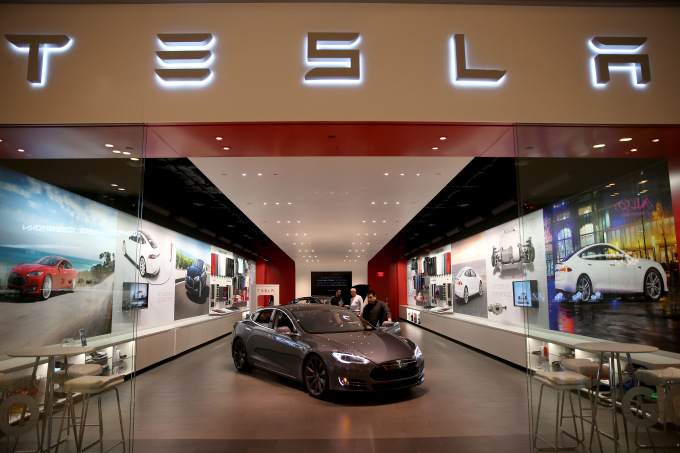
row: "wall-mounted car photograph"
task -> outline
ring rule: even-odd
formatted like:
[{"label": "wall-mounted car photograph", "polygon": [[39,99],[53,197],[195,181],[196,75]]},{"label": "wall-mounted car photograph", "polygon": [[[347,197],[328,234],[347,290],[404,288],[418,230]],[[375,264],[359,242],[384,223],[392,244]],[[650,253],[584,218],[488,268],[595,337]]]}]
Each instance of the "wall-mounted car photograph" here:
[{"label": "wall-mounted car photograph", "polygon": [[555,271],[555,289],[557,293],[566,292],[573,301],[582,301],[586,302],[599,299],[604,294],[624,296],[629,295],[643,296],[645,300],[655,302],[668,292],[666,273],[661,264],[651,260],[632,257],[621,250],[609,244],[593,244],[582,248],[569,255],[565,260],[557,264]]},{"label": "wall-mounted car photograph", "polygon": [[453,284],[455,296],[460,300],[467,304],[471,296],[482,296],[484,292],[482,279],[475,271],[472,267],[466,266],[459,271],[454,279]]},{"label": "wall-mounted car photograph", "polygon": [[418,346],[412,341],[371,325],[353,312],[335,306],[323,304],[295,304],[259,309],[244,320],[236,323],[233,328],[232,357],[237,371],[245,372],[254,367],[288,378],[303,384],[308,393],[315,397],[324,397],[332,391],[368,391],[391,390],[417,386],[424,381],[424,357]]},{"label": "wall-mounted car photograph", "polygon": [[75,293],[77,282],[77,272],[70,261],[64,257],[56,256],[48,256],[40,259],[33,263],[20,264],[12,268],[9,274],[7,288],[17,290],[23,295],[35,295],[45,300],[49,298],[53,291],[60,291],[67,290]]},{"label": "wall-mounted car photograph", "polygon": [[122,242],[122,249],[125,256],[139,271],[141,277],[144,277],[157,275],[160,269],[161,255],[160,250],[158,245],[148,233],[142,230],[133,232]]}]

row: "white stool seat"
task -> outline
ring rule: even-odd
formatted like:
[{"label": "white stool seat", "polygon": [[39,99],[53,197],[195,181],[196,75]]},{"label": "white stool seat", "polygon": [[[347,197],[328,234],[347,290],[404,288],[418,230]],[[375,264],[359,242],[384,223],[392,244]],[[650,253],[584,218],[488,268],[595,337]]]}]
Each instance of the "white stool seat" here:
[{"label": "white stool seat", "polygon": [[[564,369],[578,373],[582,375],[596,377],[599,369],[599,364],[588,359],[563,359],[560,363]],[[609,376],[610,372],[609,366],[603,363],[602,368],[602,376]]]},{"label": "white stool seat", "polygon": [[634,371],[636,379],[649,385],[662,386],[667,384],[680,383],[680,368],[668,367],[670,368],[656,369],[647,369]]},{"label": "white stool seat", "polygon": [[[68,367],[68,378],[71,379],[78,378],[82,376],[93,376],[101,374],[103,370],[102,366],[98,364],[73,364]],[[54,378],[55,383],[62,384],[66,381],[66,374],[65,370],[61,370],[55,373]]]}]

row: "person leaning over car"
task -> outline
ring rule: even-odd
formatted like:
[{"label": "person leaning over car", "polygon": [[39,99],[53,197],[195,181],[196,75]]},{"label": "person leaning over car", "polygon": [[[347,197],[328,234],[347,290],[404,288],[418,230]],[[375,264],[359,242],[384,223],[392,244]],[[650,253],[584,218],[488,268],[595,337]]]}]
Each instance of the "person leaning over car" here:
[{"label": "person leaning over car", "polygon": [[367,296],[366,303],[363,309],[362,316],[368,322],[375,326],[378,326],[384,322],[387,317],[387,321],[391,321],[391,313],[386,303],[377,299],[375,291],[368,291]]},{"label": "person leaning over car", "polygon": [[341,290],[337,289],[335,294],[336,295],[331,298],[330,303],[332,305],[336,305],[342,307],[344,304],[344,302],[341,295]]},{"label": "person leaning over car", "polygon": [[350,292],[351,296],[350,301],[350,310],[360,315],[361,315],[363,307],[363,299],[359,294],[358,296],[355,288],[351,288]]}]

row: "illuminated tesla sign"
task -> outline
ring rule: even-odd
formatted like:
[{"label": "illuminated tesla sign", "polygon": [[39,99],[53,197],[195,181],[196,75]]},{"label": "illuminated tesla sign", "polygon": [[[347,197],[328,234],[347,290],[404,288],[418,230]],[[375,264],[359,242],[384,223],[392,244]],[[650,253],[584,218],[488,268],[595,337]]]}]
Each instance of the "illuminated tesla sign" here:
[{"label": "illuminated tesla sign", "polygon": [[309,32],[307,42],[307,60],[309,64],[316,64],[324,67],[316,67],[307,72],[304,77],[304,82],[331,83],[357,83],[361,82],[360,50],[354,48],[360,43],[360,34],[349,32]]},{"label": "illuminated tesla sign", "polygon": [[647,37],[596,37],[591,40],[590,44],[598,53],[593,59],[593,74],[595,86],[601,87],[607,84],[610,80],[610,69],[614,69],[631,71],[633,75],[633,86],[639,87],[644,86],[651,81],[651,73],[650,69],[649,56],[645,54],[636,53],[646,41]]},{"label": "illuminated tesla sign", "polygon": [[28,58],[27,79],[31,84],[41,85],[44,83],[47,63],[47,55],[50,50],[66,50],[69,46],[71,42],[70,38],[65,35],[57,35],[9,34],[4,37],[19,50],[28,52]]},{"label": "illuminated tesla sign", "polygon": [[155,52],[163,67],[155,70],[156,74],[161,82],[168,85],[202,85],[208,83],[212,75],[209,65],[214,57],[209,49],[214,41],[211,33],[177,33],[173,34],[157,34],[163,50]]},{"label": "illuminated tesla sign", "polygon": [[468,85],[476,85],[480,86],[489,85],[497,85],[501,83],[507,72],[506,70],[488,69],[476,69],[468,68],[467,64],[467,55],[465,38],[464,34],[455,34],[452,41],[453,47],[452,82],[457,85],[461,84]]}]

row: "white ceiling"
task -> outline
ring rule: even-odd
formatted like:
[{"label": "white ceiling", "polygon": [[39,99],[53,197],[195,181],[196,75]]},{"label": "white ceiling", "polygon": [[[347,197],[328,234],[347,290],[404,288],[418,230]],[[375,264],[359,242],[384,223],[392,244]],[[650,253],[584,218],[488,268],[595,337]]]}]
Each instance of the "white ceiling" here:
[{"label": "white ceiling", "polygon": [[260,157],[190,158],[193,164],[281,249],[297,263],[314,268],[340,268],[348,263],[366,263],[378,252],[462,169],[471,161],[471,157],[306,157]]}]

